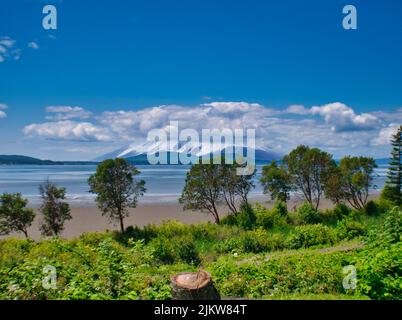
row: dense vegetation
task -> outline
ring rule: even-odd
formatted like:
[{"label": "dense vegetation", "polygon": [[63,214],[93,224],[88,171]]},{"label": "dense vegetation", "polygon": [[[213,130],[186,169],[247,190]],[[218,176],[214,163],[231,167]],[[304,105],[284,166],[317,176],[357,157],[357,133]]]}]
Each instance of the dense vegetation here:
[{"label": "dense vegetation", "polygon": [[[243,206],[236,217],[232,216],[224,217],[219,225],[210,223],[193,225],[187,225],[174,221],[166,222],[159,226],[151,225],[142,228],[128,227],[124,233],[112,232],[84,234],[77,239],[63,240],[57,237],[45,239],[38,242],[11,238],[0,241],[0,298],[7,299],[170,299],[169,277],[177,272],[197,270],[203,268],[211,272],[218,289],[224,297],[237,297],[279,299],[317,298],[322,299],[402,299],[402,249],[401,234],[402,220],[400,207],[391,208],[388,202],[375,202],[376,212],[351,210],[341,205],[331,210],[315,211],[308,203],[295,212],[287,212],[286,207],[279,203],[272,209],[266,209],[263,205]],[[343,266],[354,265],[357,271],[357,290],[343,288]],[[57,272],[57,288],[44,289],[42,282],[46,275],[44,268],[49,265],[55,267]],[[316,223],[309,224],[313,215]]]},{"label": "dense vegetation", "polygon": [[[65,190],[47,181],[40,188],[43,202],[40,209],[44,217],[41,227],[42,234],[49,237],[36,242],[28,238],[27,230],[34,218],[33,211],[26,208],[27,202],[20,194],[5,194],[0,197],[0,233],[22,232],[27,240],[10,239],[0,240],[0,299],[171,299],[169,279],[175,273],[203,268],[210,272],[222,297],[277,299],[402,299],[402,217],[400,188],[401,176],[401,129],[393,138],[392,158],[387,185],[378,201],[368,200],[375,163],[373,159],[364,157],[346,157],[336,164],[331,155],[318,149],[300,146],[285,156],[280,165],[274,162],[264,167],[261,180],[264,190],[276,203],[271,210],[260,204],[250,205],[247,195],[254,186],[252,181],[255,171],[246,177],[237,175],[238,164],[194,164],[186,176],[185,186],[179,201],[185,209],[205,211],[213,216],[215,223],[188,225],[175,221],[168,221],[159,226],[149,225],[143,228],[133,227],[124,228],[123,220],[128,214],[127,208],[134,208],[145,191],[145,182],[134,178],[140,172],[124,159],[106,160],[99,165],[96,172],[88,181],[91,191],[97,194],[96,202],[103,215],[120,222],[121,231],[85,234],[73,240],[64,240],[59,237],[65,220],[71,219],[70,209],[65,200]],[[286,204],[290,191],[300,192],[306,201],[294,212],[289,212]],[[333,209],[319,210],[319,203],[324,196],[336,203]],[[226,216],[220,217],[217,208],[223,205],[228,209]]]}]

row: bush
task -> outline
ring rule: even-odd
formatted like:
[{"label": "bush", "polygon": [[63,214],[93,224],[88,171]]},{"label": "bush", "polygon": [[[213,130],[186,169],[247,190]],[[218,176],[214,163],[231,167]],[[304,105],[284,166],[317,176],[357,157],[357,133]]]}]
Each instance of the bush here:
[{"label": "bush", "polygon": [[192,237],[187,235],[188,236],[177,236],[170,238],[163,236],[159,236],[150,242],[150,246],[154,257],[162,263],[171,264],[177,262],[183,262],[191,264],[199,264],[200,260],[194,241]]},{"label": "bush", "polygon": [[370,216],[372,216],[380,214],[380,209],[378,205],[375,201],[371,200],[372,201],[368,201],[364,208],[364,213]]},{"label": "bush", "polygon": [[170,220],[168,221],[164,221],[160,226],[156,227],[156,231],[158,235],[159,236],[163,236],[169,238],[173,237],[178,236],[188,235],[190,233],[190,229],[189,226],[181,222],[174,220]]},{"label": "bush", "polygon": [[280,202],[275,205],[273,209],[270,210],[266,208],[259,204],[256,204],[254,208],[256,215],[256,226],[261,227],[268,230],[276,226],[285,226],[287,223],[288,212],[287,211],[286,206],[287,205],[283,206],[284,202]]},{"label": "bush", "polygon": [[312,224],[319,223],[320,221],[320,216],[317,210],[316,210],[308,203],[304,203],[298,210],[298,214],[303,225],[304,224]]},{"label": "bush", "polygon": [[115,231],[113,234],[114,239],[119,242],[123,244],[127,244],[130,239],[137,241],[138,240],[144,240],[145,242],[149,242],[149,241],[157,236],[157,231],[155,226],[151,225],[147,225],[142,228],[140,228],[137,226],[134,227],[132,226],[127,227],[125,231],[123,232],[124,233]]},{"label": "bush", "polygon": [[333,231],[328,227],[321,224],[317,224],[313,225],[309,225],[301,226],[296,227],[294,232],[289,236],[288,242],[288,246],[292,249],[305,248],[313,246],[326,244],[330,244],[334,243],[334,238]]},{"label": "bush", "polygon": [[368,295],[371,299],[385,299],[402,300],[402,260],[401,256],[402,248],[402,243],[398,242],[388,246],[376,246],[367,250],[363,250],[354,262],[359,273],[357,289],[360,293]]},{"label": "bush", "polygon": [[242,228],[247,230],[251,229],[255,226],[256,222],[256,216],[253,209],[249,204],[244,202],[241,206],[240,211],[237,216],[236,214],[237,225]]},{"label": "bush", "polygon": [[231,214],[226,216],[222,218],[220,224],[223,225],[234,226],[238,226],[243,229],[248,230],[252,229],[255,227],[256,221],[256,216],[254,211],[252,207],[247,203],[243,203],[240,208],[239,214],[235,215]]},{"label": "bush", "polygon": [[352,212],[352,210],[345,204],[337,204],[334,208],[333,210],[334,214],[338,219],[342,219],[345,217],[349,216]]},{"label": "bush", "polygon": [[340,221],[339,221],[336,227],[335,231],[336,235],[339,240],[350,239],[352,239],[359,236],[364,236],[366,233],[366,229],[363,224],[350,218],[346,218]]},{"label": "bush", "polygon": [[276,201],[274,207],[274,209],[278,215],[282,217],[286,217],[288,214],[287,206],[285,202],[283,201]]}]

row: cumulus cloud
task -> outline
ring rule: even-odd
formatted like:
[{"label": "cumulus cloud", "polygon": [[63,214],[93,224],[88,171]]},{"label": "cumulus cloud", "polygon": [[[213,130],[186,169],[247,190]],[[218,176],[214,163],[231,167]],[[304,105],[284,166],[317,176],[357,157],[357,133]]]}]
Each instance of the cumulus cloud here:
[{"label": "cumulus cloud", "polygon": [[306,115],[311,114],[311,110],[306,108],[302,105],[291,105],[285,109],[284,112],[285,113],[295,114],[300,115]]},{"label": "cumulus cloud", "polygon": [[39,46],[37,42],[31,41],[33,42],[29,42],[27,45],[28,47],[35,50],[39,49]]},{"label": "cumulus cloud", "polygon": [[[29,125],[23,130],[27,134],[47,139],[56,139],[66,141],[92,141],[109,142],[109,147],[113,144],[117,146],[140,143],[145,141],[149,131],[153,129],[167,129],[171,121],[177,121],[180,129],[190,128],[200,131],[204,129],[256,129],[256,147],[267,149],[280,153],[285,153],[300,144],[306,144],[317,147],[323,148],[336,155],[355,154],[380,154],[385,147],[372,148],[385,144],[385,140],[381,140],[390,124],[395,122],[386,121],[385,117],[375,113],[369,113],[358,114],[351,108],[341,103],[335,103],[322,106],[309,108],[299,105],[292,105],[283,109],[271,109],[257,103],[237,102],[212,102],[191,107],[174,105],[165,105],[136,110],[107,111],[95,116],[81,107],[63,106],[51,106],[46,108],[48,122]],[[91,121],[79,121],[90,117]]]},{"label": "cumulus cloud", "polygon": [[387,126],[388,127],[383,128],[379,131],[378,136],[373,139],[372,139],[371,143],[375,146],[388,145],[390,144],[391,136],[395,134],[400,126],[401,125],[396,123],[392,123]]},{"label": "cumulus cloud", "polygon": [[46,119],[51,120],[62,121],[60,120],[79,119],[86,119],[92,116],[92,113],[88,111],[81,107],[75,106],[50,106],[46,107],[46,113],[50,113],[53,115],[47,116],[46,115]]},{"label": "cumulus cloud", "polygon": [[49,122],[38,124],[31,124],[27,126],[23,129],[23,132],[28,135],[35,136],[48,139],[78,141],[111,141],[112,139],[107,129],[100,127],[88,122],[76,122],[68,120],[63,121]]},{"label": "cumulus cloud", "polygon": [[0,37],[0,63],[5,61],[5,60],[9,58],[17,60],[20,58],[20,53],[22,52],[18,49],[14,49],[14,48],[16,41],[10,38],[10,37],[4,36],[6,37]]},{"label": "cumulus cloud", "polygon": [[4,118],[8,115],[5,113],[7,112],[1,111],[6,109],[9,107],[5,104],[0,103],[0,119],[3,118]]},{"label": "cumulus cloud", "polygon": [[339,132],[345,131],[362,130],[369,130],[374,129],[379,127],[380,123],[379,119],[375,116],[368,113],[356,114],[353,109],[349,107],[342,103],[336,102],[337,103],[332,103],[321,106],[315,106],[310,109],[311,114],[316,115],[322,116],[327,124],[331,125],[331,130]]}]

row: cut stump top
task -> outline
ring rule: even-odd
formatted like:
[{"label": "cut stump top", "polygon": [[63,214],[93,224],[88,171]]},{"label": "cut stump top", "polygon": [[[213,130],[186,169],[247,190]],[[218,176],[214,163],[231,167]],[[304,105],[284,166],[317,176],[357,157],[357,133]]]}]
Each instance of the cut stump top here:
[{"label": "cut stump top", "polygon": [[208,284],[210,282],[211,278],[210,274],[207,272],[202,270],[198,272],[185,272],[179,273],[171,277],[171,281],[177,286],[183,288],[191,290],[194,290],[202,288]]}]

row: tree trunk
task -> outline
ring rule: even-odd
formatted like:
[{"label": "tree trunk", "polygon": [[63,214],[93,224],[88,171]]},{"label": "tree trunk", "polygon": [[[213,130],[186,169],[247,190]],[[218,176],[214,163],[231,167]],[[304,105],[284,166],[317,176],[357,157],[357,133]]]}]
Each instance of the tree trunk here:
[{"label": "tree trunk", "polygon": [[173,300],[221,300],[220,295],[214,285],[210,274],[205,271],[201,270],[198,272],[187,272],[179,273],[171,277],[172,294]]},{"label": "tree trunk", "polygon": [[125,229],[124,228],[124,224],[123,219],[124,218],[120,217],[120,224],[121,232],[124,233]]}]

